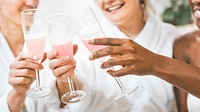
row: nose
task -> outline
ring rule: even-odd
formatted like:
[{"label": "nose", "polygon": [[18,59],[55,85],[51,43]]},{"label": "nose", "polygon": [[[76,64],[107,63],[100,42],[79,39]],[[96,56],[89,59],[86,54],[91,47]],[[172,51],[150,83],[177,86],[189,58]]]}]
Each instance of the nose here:
[{"label": "nose", "polygon": [[116,0],[106,0],[104,1],[106,4],[110,4],[114,2]]},{"label": "nose", "polygon": [[26,4],[28,7],[37,8],[37,7],[39,4],[39,0],[26,0]]}]

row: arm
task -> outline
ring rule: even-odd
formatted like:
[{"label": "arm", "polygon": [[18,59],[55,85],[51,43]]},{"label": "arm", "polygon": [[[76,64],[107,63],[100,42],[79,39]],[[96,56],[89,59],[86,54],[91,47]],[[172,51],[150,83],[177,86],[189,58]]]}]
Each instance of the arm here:
[{"label": "arm", "polygon": [[[191,39],[188,40],[188,39],[184,37],[184,35],[175,41],[173,47],[174,45],[173,50],[173,58],[177,59],[181,61],[189,63],[189,59],[188,50],[190,49],[189,45],[190,46],[189,44]],[[187,99],[188,93],[176,87],[174,87],[174,90],[177,104],[178,110],[178,112],[188,112],[187,103]],[[187,38],[187,35],[186,36]]]},{"label": "arm", "polygon": [[200,70],[199,68],[188,64],[174,59],[169,58],[162,56],[158,55],[156,56],[157,61],[154,66],[153,69],[155,77],[156,76],[163,79],[176,86],[183,89],[188,92],[200,98],[200,91],[199,93],[200,88],[199,84],[200,80],[200,75],[199,77]]},{"label": "arm", "polygon": [[95,52],[89,57],[90,61],[104,56],[110,55],[113,57],[107,61],[104,62],[101,66],[101,68],[105,69],[117,65],[122,65],[122,69],[116,71],[110,70],[107,71],[109,74],[116,77],[131,74],[140,75],[151,74],[156,76],[169,82],[177,87],[181,88],[190,93],[198,97],[200,97],[200,91],[199,93],[200,87],[199,83],[200,81],[200,70],[199,68],[180,61],[175,59],[170,58],[160,55],[154,53],[148,50],[136,43],[131,40],[127,39],[107,38],[98,38],[100,39],[95,39],[90,41],[89,43],[95,45],[109,45],[109,46],[101,50]]},{"label": "arm", "polygon": [[8,95],[8,102],[9,108],[11,112],[19,112],[22,108],[24,106],[24,102],[26,97],[26,94],[24,93],[18,93],[13,90],[11,90]]},{"label": "arm", "polygon": [[187,99],[188,93],[176,87],[174,87],[174,89],[176,100],[178,111],[179,112],[188,112],[187,103]]}]

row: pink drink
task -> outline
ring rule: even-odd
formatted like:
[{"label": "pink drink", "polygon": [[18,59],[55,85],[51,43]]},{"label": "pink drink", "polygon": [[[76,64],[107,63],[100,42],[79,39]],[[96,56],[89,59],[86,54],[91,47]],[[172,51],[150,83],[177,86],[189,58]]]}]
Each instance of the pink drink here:
[{"label": "pink drink", "polygon": [[[107,46],[99,45],[94,45],[88,44],[88,40],[82,40],[82,41],[84,44],[88,49],[91,53],[93,53],[98,50],[105,48]],[[99,59],[99,60],[103,62],[104,61],[108,60],[109,58],[109,56],[106,56]]]},{"label": "pink drink", "polygon": [[66,56],[66,55],[72,57],[73,57],[73,46],[72,42],[66,42],[68,43],[55,44],[51,44],[51,45],[53,49],[58,51],[59,53],[59,57]]},{"label": "pink drink", "polygon": [[41,59],[44,53],[45,45],[45,37],[47,36],[43,35],[39,35],[37,36],[29,37],[25,39],[27,48],[28,48],[28,51],[34,55],[38,56],[40,59]]},{"label": "pink drink", "polygon": [[88,40],[82,40],[82,41],[84,44],[88,49],[91,53],[93,53],[98,50],[105,48],[107,46],[99,45],[94,45],[88,44]]}]

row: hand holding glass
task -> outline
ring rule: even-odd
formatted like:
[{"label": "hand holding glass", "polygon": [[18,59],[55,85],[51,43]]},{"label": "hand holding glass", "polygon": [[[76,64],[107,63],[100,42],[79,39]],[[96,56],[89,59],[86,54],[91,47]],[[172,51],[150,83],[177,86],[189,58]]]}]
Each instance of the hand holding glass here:
[{"label": "hand holding glass", "polygon": [[[46,14],[45,10],[33,9],[26,9],[28,10],[24,10],[21,12],[22,22],[23,31],[25,40],[26,46],[29,52],[30,53],[38,57],[39,58],[39,62],[38,60],[39,64],[43,56],[45,47],[45,43],[47,34],[47,31],[46,26],[44,22],[44,18]],[[51,90],[47,88],[41,87],[40,86],[40,79],[39,70],[36,70],[36,86],[35,88],[31,88],[28,92],[27,90],[27,96],[35,98],[41,98],[47,96],[51,93]]]},{"label": "hand holding glass", "polygon": [[[59,53],[59,57],[66,56],[74,57],[73,56],[73,45],[72,41],[75,35],[71,28],[71,23],[68,15],[64,13],[57,13],[49,16],[45,19],[48,25],[49,37],[50,43],[53,49],[58,51]],[[84,91],[80,90],[74,90],[74,86],[70,76],[68,78],[68,83],[70,88],[70,92],[66,93],[61,97],[61,101],[66,104],[69,103],[73,103],[82,100],[84,97],[85,99],[86,94]]]},{"label": "hand holding glass", "polygon": [[[93,53],[98,50],[105,48],[107,46],[99,45],[92,45],[88,44],[88,40],[91,40],[95,38],[102,38],[106,36],[104,34],[102,28],[95,15],[92,9],[90,8],[86,8],[88,9],[83,10],[78,14],[74,17],[74,26],[77,32],[79,37],[87,48],[88,48],[91,53]],[[114,101],[121,99],[135,91],[138,87],[131,89],[129,89],[125,88],[119,78],[115,77],[114,77],[121,90],[121,94],[114,98]],[[105,56],[105,57],[98,59],[101,61],[106,60],[110,57],[109,56]],[[112,69],[114,70],[113,66]]]}]

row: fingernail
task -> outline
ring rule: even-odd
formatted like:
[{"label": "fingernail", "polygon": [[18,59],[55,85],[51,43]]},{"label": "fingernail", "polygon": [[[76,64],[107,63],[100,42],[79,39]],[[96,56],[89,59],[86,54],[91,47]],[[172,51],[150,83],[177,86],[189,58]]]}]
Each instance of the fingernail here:
[{"label": "fingernail", "polygon": [[109,74],[110,74],[110,71],[105,71]]},{"label": "fingernail", "polygon": [[94,39],[88,41],[89,44],[93,44],[94,43]]},{"label": "fingernail", "polygon": [[53,51],[53,55],[57,55],[57,52],[55,51]]},{"label": "fingernail", "polygon": [[76,61],[74,60],[70,62],[72,63],[70,64],[76,65]]},{"label": "fingernail", "polygon": [[104,69],[102,64],[100,67],[102,69]]},{"label": "fingernail", "polygon": [[65,61],[69,60],[71,58],[68,56],[64,56],[63,60],[64,58],[64,62]]},{"label": "fingernail", "polygon": [[35,60],[36,60],[40,59],[36,56],[33,56],[34,61]]},{"label": "fingernail", "polygon": [[93,60],[93,55],[90,55],[89,58],[89,60]]}]

